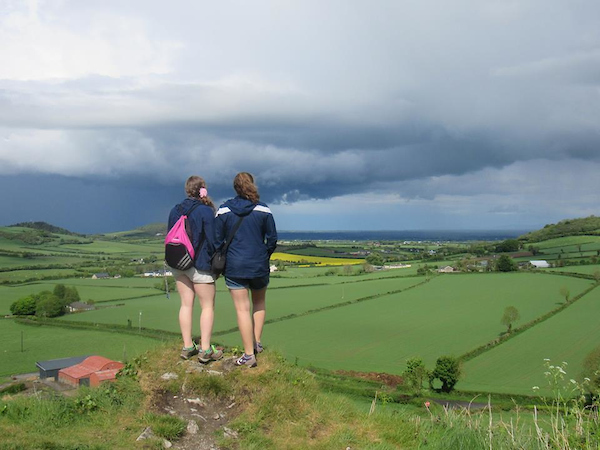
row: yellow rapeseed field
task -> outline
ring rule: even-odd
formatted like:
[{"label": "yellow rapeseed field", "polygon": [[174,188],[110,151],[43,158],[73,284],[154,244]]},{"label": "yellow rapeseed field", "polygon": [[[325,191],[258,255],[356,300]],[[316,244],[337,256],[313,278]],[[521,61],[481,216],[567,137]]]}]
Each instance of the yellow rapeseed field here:
[{"label": "yellow rapeseed field", "polygon": [[338,258],[297,255],[293,254],[276,252],[271,255],[271,260],[278,260],[292,262],[299,262],[311,264],[319,266],[340,265],[355,265],[364,263],[363,259]]}]

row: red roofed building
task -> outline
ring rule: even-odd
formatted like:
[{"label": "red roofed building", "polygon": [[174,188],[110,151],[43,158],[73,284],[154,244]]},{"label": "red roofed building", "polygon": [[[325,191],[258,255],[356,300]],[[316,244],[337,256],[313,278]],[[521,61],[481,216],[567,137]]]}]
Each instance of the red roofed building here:
[{"label": "red roofed building", "polygon": [[[80,363],[73,366],[62,369],[58,372],[58,377],[59,381],[76,386],[96,386],[103,381],[115,379],[117,372],[124,367],[123,363],[105,358],[101,356],[90,356]],[[94,384],[91,383],[92,379],[92,375],[94,375]]]}]

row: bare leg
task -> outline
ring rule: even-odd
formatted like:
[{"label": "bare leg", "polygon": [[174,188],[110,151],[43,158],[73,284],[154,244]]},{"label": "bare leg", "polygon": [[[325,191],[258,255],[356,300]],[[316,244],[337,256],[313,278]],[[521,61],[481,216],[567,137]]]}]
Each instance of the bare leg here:
[{"label": "bare leg", "polygon": [[250,311],[250,301],[247,289],[230,289],[230,292],[236,309],[238,326],[240,332],[245,352],[248,356],[254,354],[253,327]]},{"label": "bare leg", "polygon": [[201,337],[201,346],[202,350],[208,350],[210,346],[214,320],[215,285],[214,283],[209,283],[205,284],[194,284],[195,291],[200,301],[201,309],[200,323]]},{"label": "bare leg", "polygon": [[193,346],[192,335],[192,319],[194,300],[195,295],[194,286],[191,280],[185,276],[181,276],[176,279],[176,284],[181,300],[181,304],[179,314],[179,320],[180,328],[183,340],[183,345],[188,348]]},{"label": "bare leg", "polygon": [[265,321],[266,313],[266,301],[265,303],[267,287],[260,290],[252,290],[253,318],[254,334],[254,338],[255,342],[261,342],[261,337]]}]

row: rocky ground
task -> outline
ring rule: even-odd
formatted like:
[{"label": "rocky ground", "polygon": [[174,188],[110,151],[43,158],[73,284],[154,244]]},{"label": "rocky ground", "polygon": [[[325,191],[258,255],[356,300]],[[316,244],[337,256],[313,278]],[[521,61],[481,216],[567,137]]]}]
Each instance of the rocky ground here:
[{"label": "rocky ground", "polygon": [[[213,396],[175,395],[165,392],[155,400],[156,412],[169,414],[181,418],[188,424],[186,432],[182,438],[175,442],[162,441],[164,448],[206,450],[215,450],[219,448],[216,442],[217,431],[221,431],[223,436],[228,439],[237,439],[237,433],[226,426],[236,414],[238,409],[235,397],[217,398]],[[186,367],[186,373],[201,373],[207,376],[221,376],[233,370],[245,370],[234,365],[235,357],[222,359],[207,366],[193,360],[182,362]],[[177,379],[178,375],[171,372],[166,372],[160,377],[165,380]],[[138,439],[142,439],[154,436],[151,429],[146,429]],[[181,390],[185,392],[185,387]]]}]

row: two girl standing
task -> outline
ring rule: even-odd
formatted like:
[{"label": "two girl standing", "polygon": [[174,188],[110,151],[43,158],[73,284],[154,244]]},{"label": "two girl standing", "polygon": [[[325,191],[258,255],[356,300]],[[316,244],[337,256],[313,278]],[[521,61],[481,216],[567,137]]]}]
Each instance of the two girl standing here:
[{"label": "two girl standing", "polygon": [[[185,190],[188,197],[180,204],[175,206],[169,215],[168,228],[172,227],[181,215],[192,212],[187,216],[193,231],[192,242],[197,254],[194,267],[184,271],[172,269],[181,299],[179,319],[183,342],[182,359],[188,359],[198,354],[199,361],[205,363],[222,358],[223,353],[210,344],[214,318],[215,278],[211,272],[211,259],[215,249],[222,247],[225,241],[231,241],[227,249],[226,264],[224,276],[236,309],[238,325],[244,348],[244,354],[236,361],[236,365],[252,367],[256,366],[256,354],[262,352],[261,337],[265,319],[265,299],[269,278],[269,260],[277,245],[277,234],[274,219],[268,206],[259,201],[259,193],[251,174],[241,171],[234,179],[233,186],[237,196],[227,201],[216,211],[206,189],[206,184],[202,178],[193,175],[186,182]],[[196,294],[202,308],[200,320],[201,333],[200,350],[192,340],[192,312]]]}]

